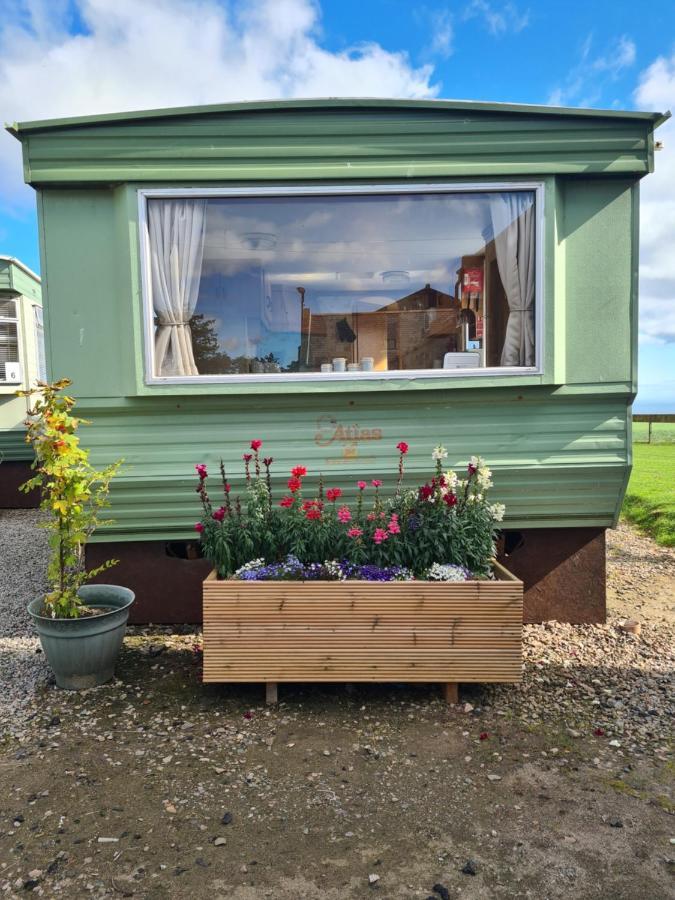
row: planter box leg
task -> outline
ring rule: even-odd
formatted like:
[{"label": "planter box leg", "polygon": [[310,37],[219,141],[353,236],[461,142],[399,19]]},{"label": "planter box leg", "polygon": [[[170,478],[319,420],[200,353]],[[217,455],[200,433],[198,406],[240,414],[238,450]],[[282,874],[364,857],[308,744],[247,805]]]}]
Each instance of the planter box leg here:
[{"label": "planter box leg", "polygon": [[273,705],[277,704],[278,700],[278,684],[275,682],[266,682],[266,703],[269,705]]},{"label": "planter box leg", "polygon": [[442,684],[443,696],[446,703],[451,704],[457,704],[459,701],[458,688],[458,684],[453,682]]}]

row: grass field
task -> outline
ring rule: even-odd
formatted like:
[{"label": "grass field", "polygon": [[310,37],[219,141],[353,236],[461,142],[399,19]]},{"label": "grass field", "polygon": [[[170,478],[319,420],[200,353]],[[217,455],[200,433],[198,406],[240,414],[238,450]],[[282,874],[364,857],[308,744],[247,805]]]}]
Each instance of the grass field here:
[{"label": "grass field", "polygon": [[[668,437],[667,429],[672,429],[672,436],[667,440],[650,444],[633,441],[633,470],[624,502],[622,512],[623,517],[664,546],[675,546],[675,425],[660,425],[664,432],[664,437]],[[643,423],[634,423],[634,429],[641,427]],[[653,441],[656,431],[658,426],[654,426]],[[646,440],[646,426],[644,440]]]}]

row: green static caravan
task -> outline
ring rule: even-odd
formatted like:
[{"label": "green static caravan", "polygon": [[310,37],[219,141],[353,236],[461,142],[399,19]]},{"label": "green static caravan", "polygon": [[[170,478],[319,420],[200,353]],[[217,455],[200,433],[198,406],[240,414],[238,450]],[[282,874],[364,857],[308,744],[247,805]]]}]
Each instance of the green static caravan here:
[{"label": "green static caravan", "polygon": [[29,476],[29,465],[34,455],[25,440],[26,434],[25,422],[28,406],[28,400],[16,396],[16,391],[34,385],[37,379],[46,378],[41,279],[24,264],[15,258],[0,254],[0,508],[34,505],[35,500],[17,492],[17,486]]},{"label": "green static caravan", "polygon": [[204,561],[194,558],[195,463],[216,469],[222,456],[235,491],[242,486],[241,457],[252,438],[260,438],[281,473],[299,463],[343,488],[373,477],[392,484],[398,440],[410,443],[407,478],[411,486],[426,478],[434,445],[444,444],[452,469],[479,453],[495,472],[495,497],[507,505],[503,554],[510,568],[526,580],[526,620],[598,621],[604,619],[604,530],[616,523],[631,464],[630,411],[636,388],[638,181],[654,169],[654,130],[665,117],[657,114],[447,101],[326,99],[227,104],[21,123],[9,128],[22,143],[25,180],[37,190],[51,372],[72,379],[81,414],[94,422],[83,434],[97,464],[126,459],[112,492],[112,524],[101,530],[88,551],[92,563],[111,555],[122,560],[110,577],[137,590],[137,620],[198,621]]}]

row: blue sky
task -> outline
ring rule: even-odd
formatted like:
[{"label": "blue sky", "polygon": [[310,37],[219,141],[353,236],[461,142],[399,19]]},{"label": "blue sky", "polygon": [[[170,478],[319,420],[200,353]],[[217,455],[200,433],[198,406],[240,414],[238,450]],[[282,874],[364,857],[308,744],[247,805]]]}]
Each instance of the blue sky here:
[{"label": "blue sky", "polygon": [[[675,3],[652,0],[638,17],[636,4],[627,0],[511,3],[498,0],[412,3],[407,0],[251,0],[244,3],[212,0],[11,0],[3,0],[0,33],[0,111],[5,121],[138,108],[278,96],[350,95],[439,97],[621,108],[675,109]],[[639,408],[675,410],[675,265],[672,243],[675,232],[675,130],[670,123],[659,132],[666,149],[657,155],[657,173],[643,183]],[[21,183],[19,145],[5,134],[0,141],[0,253],[15,255],[39,272],[34,196]]]}]

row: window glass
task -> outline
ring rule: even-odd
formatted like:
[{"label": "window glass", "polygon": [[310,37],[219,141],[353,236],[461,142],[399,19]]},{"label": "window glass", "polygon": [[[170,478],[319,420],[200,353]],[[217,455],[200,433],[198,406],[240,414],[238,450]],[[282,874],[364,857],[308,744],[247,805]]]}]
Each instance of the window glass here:
[{"label": "window glass", "polygon": [[154,329],[154,374],[159,376],[260,375],[266,374],[395,372],[535,366],[535,192],[524,191],[276,197],[160,198],[148,199],[148,229]]},{"label": "window glass", "polygon": [[45,350],[44,328],[43,315],[43,311],[42,307],[35,305],[33,308],[34,312],[35,334],[35,338],[37,358],[38,379],[42,381],[47,381]]},{"label": "window glass", "polygon": [[0,299],[0,382],[15,382],[16,378],[16,369],[12,372],[7,372],[7,364],[17,364],[19,360],[18,327],[16,316],[16,305],[14,300],[6,299]]}]

